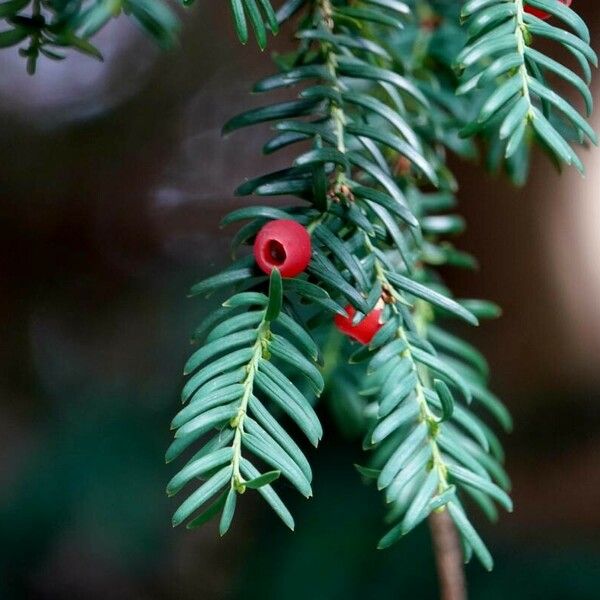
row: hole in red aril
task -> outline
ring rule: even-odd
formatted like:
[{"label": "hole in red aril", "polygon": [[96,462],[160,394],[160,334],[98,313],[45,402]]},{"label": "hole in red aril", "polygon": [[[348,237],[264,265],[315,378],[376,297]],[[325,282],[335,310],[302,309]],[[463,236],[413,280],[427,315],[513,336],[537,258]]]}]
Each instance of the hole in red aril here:
[{"label": "hole in red aril", "polygon": [[270,240],[265,248],[265,260],[271,264],[277,266],[281,266],[285,261],[287,257],[285,250],[283,246],[279,241],[275,240]]}]

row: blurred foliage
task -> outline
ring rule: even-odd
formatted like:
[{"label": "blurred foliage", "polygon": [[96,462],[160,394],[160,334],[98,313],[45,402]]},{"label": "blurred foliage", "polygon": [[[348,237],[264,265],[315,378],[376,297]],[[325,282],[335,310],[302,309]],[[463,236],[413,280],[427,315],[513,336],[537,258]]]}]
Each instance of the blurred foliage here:
[{"label": "blurred foliage", "polygon": [[[128,15],[164,48],[172,46],[178,35],[179,21],[168,5],[161,0],[9,0],[0,3],[0,49],[20,45],[19,54],[26,59],[28,72],[34,75],[40,55],[53,60],[62,60],[66,57],[64,50],[69,48],[88,55],[96,59],[102,60],[101,52],[88,40],[112,19],[123,13]],[[1,27],[3,23],[9,28]]]},{"label": "blurred foliage", "polygon": [[[136,592],[112,591],[117,598],[177,599],[198,597],[184,594],[177,581],[180,576],[169,558],[174,542],[169,536],[167,500],[163,497],[164,471],[159,464],[166,435],[162,413],[141,415],[134,408],[142,399],[105,390],[103,396],[91,396],[70,412],[44,424],[37,433],[37,449],[0,504],[0,596],[6,600],[30,598],[67,598],[68,588],[78,597],[97,598],[100,588],[113,586],[110,563]],[[267,507],[251,519],[252,530],[241,554],[232,546],[215,566],[228,575],[222,588],[202,595],[207,600],[228,598],[249,600],[374,598],[437,598],[437,586],[427,529],[422,527],[410,540],[386,552],[376,551],[379,497],[374,489],[355,485],[355,471],[345,458],[356,450],[333,436],[316,457],[315,500],[291,502],[301,528],[293,534],[274,522]],[[496,541],[496,568],[491,576],[474,563],[468,570],[470,596],[479,600],[538,600],[595,600],[597,596],[597,575],[600,564],[600,549],[575,543],[540,547]],[[74,589],[69,574],[55,567],[61,539],[71,532],[75,537],[75,550],[69,568],[97,571],[97,580],[87,574]],[[206,574],[201,568],[191,578],[201,591]],[[198,546],[189,559],[200,564],[205,552]],[[47,568],[55,569],[47,575],[53,583],[54,593],[40,576]],[[314,582],[318,580],[320,593],[315,595]],[[83,569],[79,559],[91,563]]]}]

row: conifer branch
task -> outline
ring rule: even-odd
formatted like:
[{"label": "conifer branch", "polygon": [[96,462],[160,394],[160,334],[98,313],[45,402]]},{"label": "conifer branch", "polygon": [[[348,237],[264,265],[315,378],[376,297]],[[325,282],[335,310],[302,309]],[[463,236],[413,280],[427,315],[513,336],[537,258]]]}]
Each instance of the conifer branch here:
[{"label": "conifer branch", "polygon": [[[456,59],[457,69],[465,74],[465,79],[458,92],[479,94],[482,98],[478,113],[464,129],[462,134],[468,136],[477,134],[489,139],[493,151],[500,159],[526,165],[515,172],[514,180],[523,183],[527,170],[530,141],[535,138],[556,162],[574,166],[583,174],[583,164],[570,145],[574,142],[598,144],[597,134],[569,99],[553,86],[547,75],[555,76],[573,86],[583,99],[585,112],[589,118],[592,108],[592,100],[589,88],[591,73],[590,65],[597,66],[597,56],[591,47],[589,30],[577,13],[563,3],[553,0],[469,0],[462,8],[461,17],[466,23],[470,41]],[[532,46],[538,37],[548,39],[563,47],[577,59],[582,76]],[[554,18],[551,24],[534,12]]]},{"label": "conifer branch", "polygon": [[[257,108],[232,118],[223,128],[226,133],[257,123],[275,121],[275,136],[264,147],[268,154],[301,142],[311,147],[299,155],[291,167],[250,180],[238,188],[238,193],[264,196],[293,194],[310,203],[283,209],[260,206],[238,210],[226,218],[225,223],[251,219],[234,238],[234,247],[250,241],[269,219],[293,219],[303,224],[312,235],[313,254],[306,276],[282,279],[283,310],[300,315],[299,324],[328,322],[332,313],[343,313],[346,302],[355,312],[355,323],[375,309],[381,310],[384,325],[371,343],[357,349],[349,359],[353,364],[368,363],[364,397],[373,397],[374,404],[365,406],[365,415],[374,415],[364,446],[376,450],[371,470],[392,506],[389,519],[396,523],[381,541],[380,548],[394,542],[436,510],[447,510],[461,532],[467,556],[473,550],[489,569],[492,559],[464,513],[462,493],[475,497],[491,512],[492,498],[510,509],[510,499],[492,480],[480,461],[497,473],[504,472],[488,453],[491,434],[466,406],[456,402],[454,394],[477,398],[508,424],[503,407],[461,361],[441,354],[429,340],[429,323],[437,315],[453,316],[476,325],[477,317],[450,295],[426,264],[435,252],[437,263],[462,259],[462,255],[435,239],[456,226],[456,219],[428,214],[446,203],[454,181],[444,164],[444,154],[437,146],[445,141],[434,121],[445,112],[439,106],[433,111],[428,92],[437,105],[439,97],[401,62],[392,57],[385,30],[398,30],[409,9],[399,2],[392,5],[366,2],[367,9],[333,5],[327,0],[306,2],[306,12],[301,21],[299,50],[287,57],[282,72],[259,81],[253,91],[262,92],[304,84],[297,98]],[[224,274],[218,285],[246,282],[257,289],[262,285],[253,269],[241,270],[236,266]],[[428,210],[421,187],[439,185],[445,194],[433,196]],[[236,429],[236,439],[244,440],[241,428]],[[435,342],[449,339],[438,333]],[[394,173],[400,160],[401,172]]]},{"label": "conifer branch", "polygon": [[[466,591],[460,561],[474,554],[490,570],[492,557],[467,515],[473,503],[492,521],[498,517],[497,505],[512,511],[502,446],[487,419],[509,432],[513,423],[507,409],[489,389],[489,366],[477,349],[458,335],[455,321],[474,325],[501,312],[492,302],[454,298],[437,267],[475,268],[476,260],[449,241],[464,230],[464,220],[455,213],[457,184],[446,162],[448,151],[467,159],[477,156],[477,139],[486,140],[488,166],[504,165],[515,183],[527,177],[531,140],[538,140],[555,161],[583,168],[570,143],[598,140],[585,118],[548,83],[547,74],[558,76],[580,93],[587,117],[591,113],[590,64],[597,65],[586,25],[570,8],[553,0],[469,0],[464,4],[433,0],[287,0],[275,11],[269,0],[229,0],[235,30],[242,44],[249,40],[251,29],[261,50],[280,25],[295,15],[297,47],[287,55],[276,57],[280,71],[256,83],[253,91],[297,90],[286,99],[246,111],[225,123],[224,133],[268,122],[274,132],[263,148],[265,154],[297,148],[291,165],[244,182],[235,192],[241,196],[295,198],[290,205],[253,204],[227,214],[222,225],[243,224],[232,238],[233,254],[243,254],[228,267],[193,286],[192,297],[232,290],[227,300],[204,320],[193,336],[199,345],[184,368],[183,408],[172,419],[176,437],[166,452],[167,463],[198,447],[167,485],[168,495],[196,486],[175,512],[172,524],[196,527],[220,515],[221,536],[231,527],[239,496],[255,489],[291,530],[295,521],[276,488],[283,477],[306,498],[311,496],[312,467],[287,426],[317,446],[324,432],[314,407],[323,390],[343,431],[363,434],[367,465],[357,467],[364,479],[376,482],[389,508],[380,548],[390,546],[429,518],[443,598],[462,599]],[[63,58],[55,49],[70,48],[101,58],[88,39],[122,11],[132,16],[164,47],[175,40],[179,22],[161,0],[88,0],[72,3],[37,0],[9,0],[0,5],[0,48],[20,45],[30,73],[35,71],[38,57]],[[536,38],[549,38],[567,49],[578,61],[582,76],[533,47]],[[334,327],[360,341],[359,345],[339,336]],[[538,10],[546,11],[558,24],[545,22]]]}]

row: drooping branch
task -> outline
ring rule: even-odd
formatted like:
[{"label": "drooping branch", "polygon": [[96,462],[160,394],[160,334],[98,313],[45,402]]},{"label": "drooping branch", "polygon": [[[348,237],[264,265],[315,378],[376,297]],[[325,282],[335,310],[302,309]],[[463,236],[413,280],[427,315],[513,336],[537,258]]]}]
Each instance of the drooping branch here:
[{"label": "drooping branch", "polygon": [[[493,499],[510,511],[503,469],[490,453],[495,437],[464,403],[475,397],[495,414],[503,415],[504,408],[486,389],[487,371],[472,370],[466,344],[430,325],[434,319],[451,317],[477,325],[481,304],[471,309],[453,298],[432,267],[465,258],[437,237],[455,231],[458,218],[434,213],[453,205],[453,179],[445,165],[444,142],[452,138],[440,135],[441,125],[454,122],[436,90],[435,74],[428,75],[423,47],[418,55],[423,65],[407,65],[394,52],[393,34],[409,11],[407,5],[365,0],[365,7],[315,0],[305,3],[306,12],[300,22],[298,49],[284,60],[281,72],[258,81],[253,90],[261,93],[301,85],[297,98],[253,109],[231,119],[224,127],[225,133],[262,122],[274,122],[275,135],[264,147],[266,154],[301,143],[305,147],[290,167],[246,181],[237,190],[241,196],[296,196],[305,203],[286,208],[254,206],[233,211],[223,223],[249,220],[234,237],[234,248],[249,242],[273,219],[302,224],[312,239],[312,259],[304,272],[279,280],[281,317],[294,318],[302,337],[309,338],[309,329],[331,323],[330,311],[349,319],[346,329],[377,313],[381,330],[360,338],[362,345],[349,356],[354,369],[367,369],[351,393],[365,397],[364,415],[369,427],[363,445],[374,453],[369,475],[375,479],[391,508],[387,517],[392,526],[379,542],[381,549],[395,542],[443,506],[460,531],[467,552],[474,552],[488,569],[492,566],[491,556],[465,514],[464,495],[472,497],[489,512],[495,511]],[[257,388],[281,408],[295,403],[309,411],[296,423],[311,436],[312,416],[301,388],[269,366],[273,345],[266,337],[260,356],[250,348],[242,349],[241,360],[247,362],[242,396],[233,400],[233,438],[230,498],[245,490],[243,446],[288,478],[303,493],[310,493],[309,476],[300,477],[305,458],[281,444],[260,445],[254,433],[246,434],[247,411],[259,405],[251,389]],[[195,288],[200,293],[231,285],[247,287],[264,299],[267,282],[250,255]],[[238,349],[230,348],[236,360],[229,364],[225,345],[220,358],[230,368],[238,368]],[[219,331],[229,343],[231,330],[218,326],[206,340],[211,341]],[[225,501],[222,518],[228,526],[234,505]],[[203,423],[201,406],[185,410]],[[298,356],[290,345],[278,358]],[[242,314],[229,319],[236,326],[247,318]],[[432,194],[420,191],[434,186],[441,191]],[[273,280],[272,273],[267,297],[270,306]],[[256,335],[249,330],[245,335],[256,344]],[[207,499],[202,487],[197,491],[203,503]],[[196,430],[185,422],[184,433]]]}]

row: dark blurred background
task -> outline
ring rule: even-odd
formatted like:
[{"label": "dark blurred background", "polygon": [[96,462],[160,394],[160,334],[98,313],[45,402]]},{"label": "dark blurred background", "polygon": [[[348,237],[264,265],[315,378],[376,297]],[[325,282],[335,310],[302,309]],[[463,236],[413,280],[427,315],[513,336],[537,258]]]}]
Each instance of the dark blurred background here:
[{"label": "dark blurred background", "polygon": [[[426,527],[387,552],[373,549],[382,531],[381,508],[376,491],[363,487],[351,465],[360,457],[353,443],[335,434],[325,407],[326,438],[315,459],[315,498],[306,503],[289,496],[298,526],[291,535],[260,501],[245,495],[231,532],[220,541],[214,524],[193,533],[169,527],[174,504],[163,492],[174,469],[164,466],[163,455],[171,437],[167,427],[176,409],[190,332],[213,303],[186,300],[187,287],[227,259],[227,238],[216,228],[221,215],[236,204],[231,193],[238,182],[286,159],[259,158],[262,136],[247,131],[222,141],[220,125],[238,111],[264,101],[247,94],[253,80],[271,70],[268,56],[235,43],[226,6],[202,2],[185,16],[181,48],[165,55],[123,18],[111,25],[96,40],[106,59],[104,65],[76,55],[61,63],[41,62],[37,76],[30,78],[15,51],[0,53],[0,598],[85,599],[436,598],[436,583]],[[449,282],[460,296],[493,298],[504,307],[504,317],[469,334],[486,352],[494,368],[493,384],[515,416],[516,430],[505,441],[517,510],[494,527],[480,523],[497,561],[490,575],[474,564],[467,568],[472,599],[598,599],[600,588],[600,152],[584,152],[587,179],[570,170],[560,177],[544,157],[536,156],[530,183],[522,190],[486,175],[475,165],[455,164],[461,185],[462,210],[470,225],[461,245],[479,257],[482,269],[474,274],[451,274]],[[600,4],[581,0],[575,5],[600,40]],[[281,34],[274,47],[285,47],[289,40]]]}]

